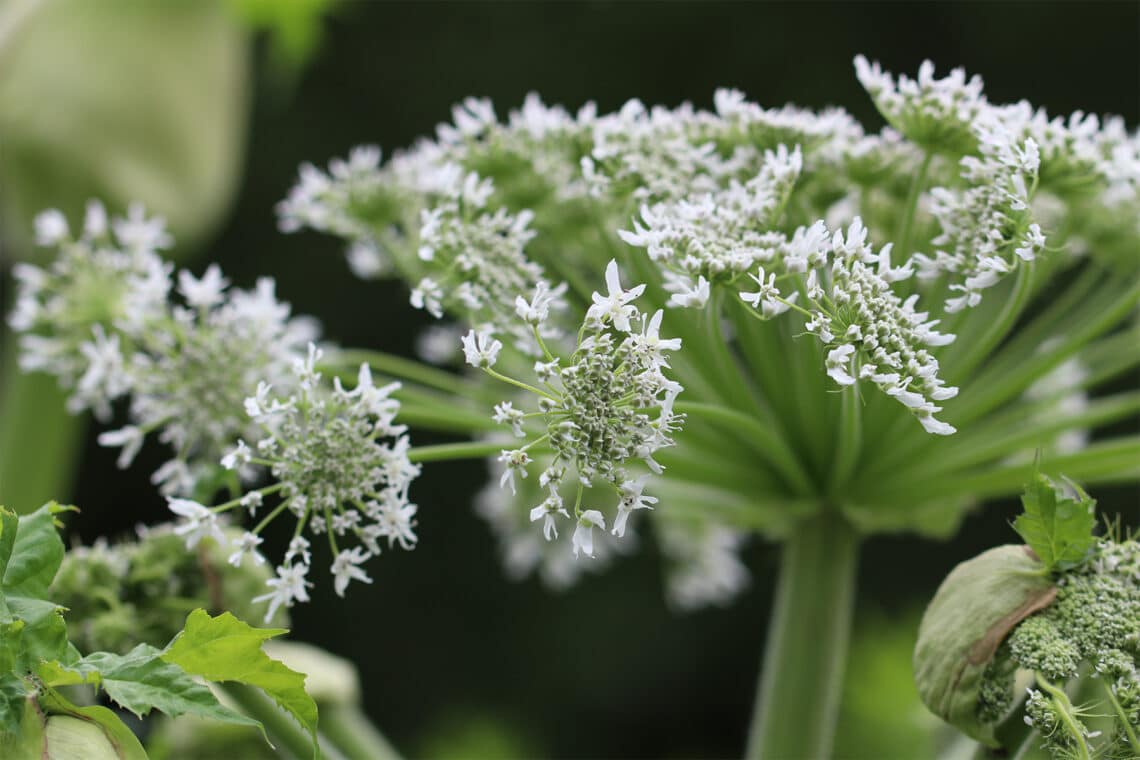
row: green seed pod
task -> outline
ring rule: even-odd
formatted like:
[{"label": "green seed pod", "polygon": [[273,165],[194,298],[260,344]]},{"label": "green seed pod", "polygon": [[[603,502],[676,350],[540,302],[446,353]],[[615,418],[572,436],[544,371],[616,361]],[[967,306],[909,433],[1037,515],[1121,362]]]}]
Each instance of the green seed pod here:
[{"label": "green seed pod", "polygon": [[1027,617],[1051,604],[1058,591],[1032,551],[1027,546],[1007,545],[989,550],[957,566],[944,580],[923,616],[914,657],[915,679],[920,696],[930,710],[974,739],[991,746],[996,746],[993,724],[982,723],[978,715],[979,694],[985,670],[1001,643],[1015,626]]}]

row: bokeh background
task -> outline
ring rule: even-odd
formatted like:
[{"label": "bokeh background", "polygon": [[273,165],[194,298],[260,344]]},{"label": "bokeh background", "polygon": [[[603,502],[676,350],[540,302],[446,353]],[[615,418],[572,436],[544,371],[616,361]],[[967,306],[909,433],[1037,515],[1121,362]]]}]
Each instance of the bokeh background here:
[{"label": "bokeh background", "polygon": [[[0,202],[5,259],[27,256],[32,211],[45,203],[78,209],[86,193],[109,190],[120,209],[129,189],[170,217],[187,242],[175,254],[196,272],[214,260],[241,287],[268,273],[297,312],[319,315],[329,340],[409,354],[426,315],[410,309],[401,285],[359,282],[348,273],[336,240],[311,234],[285,236],[276,231],[273,205],[286,194],[303,160],[321,164],[363,142],[396,149],[429,132],[466,95],[490,96],[502,116],[531,90],[573,109],[593,99],[604,112],[632,97],[673,106],[686,99],[708,108],[714,88],[733,85],[763,105],[844,106],[871,129],[882,123],[855,79],[851,59],[860,51],[891,70],[913,73],[924,58],[983,75],[991,101],[1027,100],[1056,114],[1079,110],[1123,115],[1132,129],[1140,120],[1140,2],[901,3],[523,2],[403,3],[234,0],[203,22],[193,21],[214,3],[46,2],[59,24],[26,19],[15,32],[0,23]],[[434,465],[413,489],[420,511],[418,550],[389,553],[372,564],[373,586],[354,585],[344,602],[317,576],[319,597],[294,612],[294,634],[355,661],[364,679],[367,711],[398,748],[413,757],[720,757],[742,751],[775,577],[775,548],[755,541],[745,553],[754,578],[751,589],[732,607],[679,615],[663,603],[657,558],[650,546],[563,594],[503,577],[492,537],[470,506],[486,475],[480,463]],[[901,536],[875,539],[864,545],[852,670],[838,746],[851,758],[927,758],[939,740],[935,723],[918,705],[910,681],[909,652],[921,606],[954,563],[1010,538],[1015,502],[979,506],[954,540],[938,543]],[[58,487],[83,510],[70,525],[75,538],[87,541],[164,519],[164,504],[146,480],[163,455],[151,448],[128,473],[115,470],[115,452],[98,448],[89,429],[74,452],[74,476]],[[1100,489],[1101,507],[1140,525],[1140,491]],[[72,35],[85,42],[20,50],[20,34]],[[81,120],[70,105],[112,101],[107,119]],[[120,142],[147,147],[143,159],[106,151]],[[69,471],[66,445],[43,466]],[[138,166],[110,184],[104,178],[131,160]],[[37,3],[0,1],[0,22],[16,8]],[[121,17],[149,17],[124,34]]]}]

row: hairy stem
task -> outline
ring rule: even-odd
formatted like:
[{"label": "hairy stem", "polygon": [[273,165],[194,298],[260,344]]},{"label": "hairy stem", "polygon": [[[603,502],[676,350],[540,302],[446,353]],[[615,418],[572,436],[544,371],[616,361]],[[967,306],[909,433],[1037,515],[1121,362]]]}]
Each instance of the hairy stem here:
[{"label": "hairy stem", "polygon": [[796,525],[784,547],[774,609],[767,640],[746,755],[749,759],[778,760],[793,758],[805,760],[830,758],[844,675],[854,602],[859,537],[853,527],[834,511],[824,510]]}]

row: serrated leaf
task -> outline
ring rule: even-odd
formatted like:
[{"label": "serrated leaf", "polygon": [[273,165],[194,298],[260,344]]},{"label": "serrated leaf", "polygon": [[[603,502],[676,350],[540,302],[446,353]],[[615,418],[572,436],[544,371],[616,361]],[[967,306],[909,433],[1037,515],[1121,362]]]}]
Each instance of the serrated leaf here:
[{"label": "serrated leaf", "polygon": [[68,645],[66,624],[62,615],[62,608],[49,601],[24,597],[15,596],[7,598],[8,605],[11,616],[23,623],[20,645],[16,652],[16,669],[23,672],[31,671],[40,660],[56,660],[65,657]]},{"label": "serrated leaf", "polygon": [[2,583],[5,594],[45,598],[49,587],[63,559],[65,547],[58,533],[55,515],[65,509],[54,503],[49,503],[32,513],[18,518],[13,544],[5,566]]},{"label": "serrated leaf", "polygon": [[41,696],[41,704],[47,713],[71,715],[76,718],[93,723],[99,726],[121,760],[148,760],[145,751],[134,734],[112,710],[99,706],[80,707],[72,703],[55,690],[47,688]]},{"label": "serrated leaf", "polygon": [[1037,472],[1021,498],[1025,512],[1016,518],[1013,527],[1034,552],[1048,570],[1066,570],[1077,566],[1085,560],[1095,545],[1095,501],[1074,483],[1068,482],[1077,494],[1076,499],[1070,497],[1063,488],[1044,474]]},{"label": "serrated leaf", "polygon": [[84,657],[70,670],[84,682],[97,683],[114,702],[141,718],[154,708],[172,717],[189,714],[225,722],[261,728],[261,724],[220,704],[208,687],[194,680],[180,667],[162,660],[163,651],[143,643],[124,655],[101,652]]},{"label": "serrated leaf", "polygon": [[261,647],[266,640],[288,632],[283,629],[255,629],[228,613],[213,617],[199,608],[189,615],[184,629],[163,652],[161,659],[179,666],[188,673],[213,681],[235,681],[259,688],[296,719],[312,735],[316,756],[317,705],[304,689],[305,675],[294,671],[266,654]]}]

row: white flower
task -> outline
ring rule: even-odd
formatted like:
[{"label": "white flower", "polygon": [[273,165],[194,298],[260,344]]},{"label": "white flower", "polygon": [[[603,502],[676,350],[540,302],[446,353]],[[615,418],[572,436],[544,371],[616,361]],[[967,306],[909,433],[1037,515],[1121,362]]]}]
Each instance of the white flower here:
[{"label": "white flower", "polygon": [[239,502],[241,506],[247,509],[251,517],[255,514],[257,509],[263,504],[263,494],[259,491],[250,491],[241,497]]},{"label": "white flower", "polygon": [[535,326],[542,325],[549,317],[551,307],[559,302],[567,287],[565,282],[552,290],[545,281],[540,281],[536,284],[533,297],[529,302],[522,296],[517,296],[515,302],[517,315],[524,321]]},{"label": "white flower", "polygon": [[89,200],[86,206],[84,221],[84,236],[90,239],[95,239],[100,238],[106,235],[108,230],[109,225],[108,216],[105,208],[101,202],[97,200]]},{"label": "white flower", "polygon": [[118,430],[102,432],[97,439],[100,445],[108,447],[123,447],[117,460],[117,466],[122,469],[129,467],[131,463],[140,450],[145,437],[144,433],[136,426],[128,425]]},{"label": "white flower", "polygon": [[361,547],[357,546],[350,550],[343,550],[339,552],[332,563],[331,570],[334,576],[334,588],[337,595],[343,598],[347,587],[351,580],[356,580],[366,583],[372,583],[372,579],[358,566],[369,559],[370,554],[364,551]]},{"label": "white flower", "polygon": [[179,272],[178,283],[178,289],[188,305],[196,309],[209,309],[223,302],[225,298],[224,292],[230,282],[223,277],[220,268],[215,264],[211,264],[200,279],[194,277],[189,271],[183,270]]},{"label": "white flower", "polygon": [[1045,246],[1046,240],[1038,224],[1032,223],[1028,228],[1025,236],[1023,240],[1023,244],[1014,251],[1016,255],[1025,261],[1032,261],[1036,256]]},{"label": "white flower", "polygon": [[310,543],[304,536],[296,536],[290,542],[284,558],[284,563],[290,563],[296,558],[300,558],[301,562],[306,565],[311,564],[311,556],[309,551]]},{"label": "white flower", "polygon": [[503,449],[497,461],[504,465],[504,470],[500,480],[500,487],[510,486],[512,493],[516,493],[514,475],[517,471],[523,479],[527,477],[527,465],[532,461],[524,449],[508,450]]},{"label": "white flower", "polygon": [[127,218],[115,219],[112,224],[115,235],[122,247],[131,253],[144,254],[168,248],[174,243],[165,228],[165,220],[161,217],[147,217],[144,205],[132,202],[128,208]]},{"label": "white flower", "polygon": [[647,477],[643,475],[636,479],[623,482],[619,487],[620,498],[617,515],[614,522],[612,532],[615,536],[624,537],[627,522],[630,514],[637,509],[653,509],[652,505],[659,501],[656,497],[644,495],[643,491]]},{"label": "white flower", "polygon": [[498,424],[509,425],[512,429],[513,434],[517,437],[525,437],[525,433],[522,428],[524,413],[520,410],[514,408],[512,402],[505,401],[495,405],[492,420]]},{"label": "white flower", "polygon": [[495,363],[503,344],[488,333],[471,330],[461,338],[466,362],[475,367],[492,367]]},{"label": "white flower", "polygon": [[174,530],[175,534],[185,539],[187,549],[193,549],[203,537],[209,536],[216,540],[220,545],[226,541],[219,525],[217,515],[212,511],[200,503],[187,499],[168,497],[168,506],[173,513],[185,519]]},{"label": "white flower", "polygon": [[843,344],[829,351],[826,361],[827,373],[837,383],[845,386],[855,384],[856,380],[849,372],[851,359],[855,352],[855,347],[850,344]]},{"label": "white flower", "polygon": [[237,445],[221,459],[220,463],[226,470],[236,470],[240,467],[249,464],[252,458],[252,452],[244,440],[239,440]]},{"label": "white flower", "polygon": [[251,532],[245,532],[243,535],[232,540],[232,544],[236,549],[227,559],[228,563],[235,567],[240,567],[243,559],[246,554],[251,555],[257,565],[265,564],[265,558],[257,551],[257,547],[263,543],[263,539],[257,535]]},{"label": "white flower", "polygon": [[684,308],[703,308],[707,303],[710,296],[710,286],[707,279],[702,275],[698,277],[697,283],[672,294],[669,301],[669,305]]},{"label": "white flower", "polygon": [[434,317],[439,318],[443,317],[442,305],[443,291],[437,283],[430,278],[424,277],[410,293],[410,303],[414,308],[426,310]]},{"label": "white flower", "polygon": [[640,296],[646,287],[643,283],[625,291],[621,286],[616,260],[611,259],[607,266],[605,276],[608,292],[605,297],[596,292],[592,295],[593,303],[587,312],[586,319],[598,323],[611,322],[616,330],[627,333],[631,331],[630,318],[638,311],[630,302]]},{"label": "white flower", "polygon": [[36,243],[41,246],[55,246],[65,241],[69,235],[69,228],[67,220],[61,211],[52,209],[40,213],[35,218],[34,223]]},{"label": "white flower", "polygon": [[601,512],[597,510],[586,510],[580,516],[572,538],[573,552],[574,556],[578,557],[580,552],[584,552],[589,557],[594,557],[594,545],[593,528],[605,529],[605,520]]},{"label": "white flower", "polygon": [[540,504],[532,509],[529,514],[530,521],[534,522],[540,519],[544,519],[543,532],[545,540],[550,541],[557,538],[558,534],[555,517],[560,515],[568,519],[570,515],[563,505],[563,501],[557,493],[552,491],[550,495]]},{"label": "white flower", "polygon": [[769,273],[765,281],[765,269],[760,266],[758,275],[748,274],[759,286],[759,290],[755,292],[744,292],[740,294],[741,299],[755,308],[761,308],[764,318],[770,318],[786,312],[790,308],[785,301],[794,302],[799,293],[794,293],[792,299],[782,299],[781,294],[775,283],[776,273]]},{"label": "white flower", "polygon": [[276,568],[277,577],[268,579],[265,584],[273,590],[269,593],[256,597],[251,601],[257,603],[268,601],[270,605],[263,621],[267,624],[271,621],[280,606],[292,607],[295,602],[307,602],[309,598],[307,588],[313,585],[306,579],[310,566],[306,563],[298,563],[290,565],[281,565]]}]

